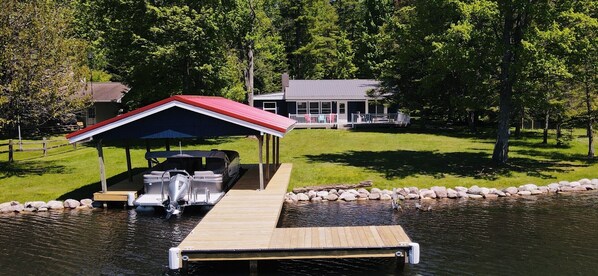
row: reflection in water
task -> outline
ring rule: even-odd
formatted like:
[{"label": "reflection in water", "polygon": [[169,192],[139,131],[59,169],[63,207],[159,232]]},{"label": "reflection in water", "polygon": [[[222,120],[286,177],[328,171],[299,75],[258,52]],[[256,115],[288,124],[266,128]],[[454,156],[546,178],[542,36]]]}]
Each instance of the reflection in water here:
[{"label": "reflection in water", "polygon": [[[406,266],[405,275],[451,274],[497,275],[566,274],[595,275],[598,271],[598,208],[598,193],[585,193],[534,198],[513,198],[488,201],[480,200],[448,201],[423,201],[424,210],[430,205],[433,211],[425,212],[416,210],[412,202],[405,203],[403,212],[392,211],[388,202],[327,202],[315,204],[286,204],[278,227],[344,226],[401,224],[413,240],[420,243],[422,252],[420,265]],[[137,213],[133,210],[97,209],[93,210],[0,215],[0,269],[2,275],[31,274],[91,275],[104,274],[177,274],[168,271],[167,250],[179,244],[208,210],[186,210],[184,216],[166,221],[160,214]],[[308,260],[260,262],[260,273],[295,275],[395,275],[394,259],[360,259],[356,260]],[[233,274],[247,274],[248,264],[244,262],[195,264],[190,267],[192,273],[220,275],[224,273]]]}]

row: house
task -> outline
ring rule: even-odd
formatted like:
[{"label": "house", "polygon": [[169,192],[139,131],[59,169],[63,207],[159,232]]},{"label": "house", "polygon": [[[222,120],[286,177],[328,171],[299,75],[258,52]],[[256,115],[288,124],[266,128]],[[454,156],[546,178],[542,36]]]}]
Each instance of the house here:
[{"label": "house", "polygon": [[120,82],[93,82],[86,85],[85,89],[80,92],[84,95],[90,95],[93,103],[81,116],[85,126],[93,125],[100,122],[117,116],[122,108],[121,103],[123,96],[131,89]]},{"label": "house", "polygon": [[[282,74],[282,92],[257,95],[253,96],[253,106],[268,111],[294,119],[298,122],[297,127],[323,127],[354,126],[358,124],[392,124],[404,126],[409,124],[409,116],[398,112],[396,108],[384,104],[381,96],[375,99],[370,91],[377,91],[380,86],[380,81],[375,80],[355,79],[325,80],[290,80],[287,74]],[[396,112],[389,114],[389,110]]]}]

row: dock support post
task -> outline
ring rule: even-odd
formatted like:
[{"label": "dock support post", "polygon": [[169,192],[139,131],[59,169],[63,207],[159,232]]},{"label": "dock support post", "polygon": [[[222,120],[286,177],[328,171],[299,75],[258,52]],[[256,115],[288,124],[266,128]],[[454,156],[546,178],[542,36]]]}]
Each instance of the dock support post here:
[{"label": "dock support post", "polygon": [[188,275],[188,271],[189,271],[188,267],[189,263],[189,257],[187,256],[182,256],[182,261],[181,274],[184,275]]},{"label": "dock support post", "polygon": [[182,262],[181,251],[179,248],[173,247],[169,249],[169,268],[172,270],[176,270],[181,268],[182,266]]},{"label": "dock support post", "polygon": [[128,141],[125,142],[125,147],[126,159],[128,176],[129,182],[131,182],[133,181],[132,177],[132,168],[130,150],[130,146]]},{"label": "dock support post", "polygon": [[276,167],[280,166],[280,149],[279,142],[280,144],[280,139],[279,137],[275,137],[276,145],[276,162],[275,160]]},{"label": "dock support post", "polygon": [[263,151],[263,135],[260,134],[258,137],[258,154],[259,166],[260,190],[264,190],[264,177],[262,149]]},{"label": "dock support post", "polygon": [[102,140],[100,139],[97,144],[98,159],[99,161],[100,178],[102,190],[103,193],[107,192],[107,185],[105,173],[105,166],[103,154],[102,144]]},{"label": "dock support post", "polygon": [[396,270],[401,271],[405,270],[404,269],[406,260],[405,259],[405,253],[402,251],[398,251],[395,253],[396,265]]},{"label": "dock support post", "polygon": [[249,270],[250,275],[258,275],[258,261],[256,260],[250,260],[249,263]]},{"label": "dock support post", "polygon": [[[144,141],[146,142],[146,153],[149,153],[151,151],[150,146],[149,140]],[[148,159],[148,168],[151,168],[152,167],[152,163],[151,160]]]},{"label": "dock support post", "polygon": [[170,139],[167,138],[165,141],[165,147],[166,151],[170,151]]},{"label": "dock support post", "polygon": [[265,135],[266,143],[266,147],[265,145],[266,151],[266,175],[265,179],[268,180],[270,179],[270,135],[268,134]]}]

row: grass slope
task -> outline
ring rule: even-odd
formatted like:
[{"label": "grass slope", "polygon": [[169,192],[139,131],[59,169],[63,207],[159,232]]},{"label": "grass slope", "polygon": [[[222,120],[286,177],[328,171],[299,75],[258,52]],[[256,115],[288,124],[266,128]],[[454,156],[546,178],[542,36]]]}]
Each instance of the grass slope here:
[{"label": "grass slope", "polygon": [[[354,183],[364,180],[373,180],[375,187],[386,188],[410,186],[427,187],[438,185],[450,187],[476,185],[490,187],[516,186],[528,183],[545,184],[558,180],[574,180],[597,177],[598,163],[586,162],[587,140],[578,135],[568,148],[557,148],[553,139],[546,145],[541,144],[540,132],[528,132],[521,138],[511,140],[509,167],[494,167],[490,161],[495,137],[491,134],[473,135],[463,131],[452,130],[442,131],[424,131],[413,128],[357,131],[329,130],[294,130],[281,141],[281,161],[295,164],[290,187],[346,183]],[[90,197],[93,192],[100,189],[96,149],[91,146],[80,146],[76,151],[68,146],[50,151],[49,156],[42,157],[40,152],[17,153],[14,158],[18,161],[9,165],[6,152],[0,156],[0,202],[11,200],[42,200]],[[236,137],[183,142],[183,149],[232,149],[240,152],[242,163],[257,163],[257,142],[256,138]],[[115,144],[104,148],[107,173],[110,184],[126,177],[125,149]],[[131,150],[133,166],[142,170],[147,164],[144,159],[145,145]],[[157,150],[162,146],[157,143],[152,147]]]}]

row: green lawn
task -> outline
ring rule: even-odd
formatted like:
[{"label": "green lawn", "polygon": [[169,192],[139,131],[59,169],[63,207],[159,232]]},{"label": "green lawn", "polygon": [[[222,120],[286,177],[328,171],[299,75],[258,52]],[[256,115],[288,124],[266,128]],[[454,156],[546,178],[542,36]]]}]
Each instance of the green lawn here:
[{"label": "green lawn", "polygon": [[[510,158],[510,167],[493,167],[490,161],[495,135],[489,134],[472,135],[464,131],[424,131],[414,128],[359,131],[339,130],[295,130],[281,140],[281,161],[295,164],[290,187],[345,183],[356,183],[363,180],[373,180],[375,187],[386,188],[410,186],[427,187],[438,185],[450,187],[476,185],[490,187],[518,186],[526,183],[547,184],[556,180],[574,180],[598,177],[598,163],[588,163],[585,158],[587,143],[581,130],[575,132],[576,137],[568,148],[557,148],[553,136],[547,145],[541,144],[540,132],[526,132],[523,138],[511,139]],[[80,146],[76,151],[69,147],[64,147],[50,151],[48,156],[43,157],[41,152],[15,154],[16,163],[6,163],[7,153],[0,154],[0,202],[11,200],[21,201],[90,197],[91,193],[100,189],[96,149],[91,146]],[[257,163],[257,142],[255,138],[238,137],[195,141],[183,141],[183,149],[232,149],[240,152],[242,163]],[[105,147],[104,152],[109,183],[125,177],[126,166],[124,148],[112,145]],[[131,152],[134,167],[142,168],[148,164],[143,158],[146,146],[140,146]],[[161,146],[157,144],[152,148],[157,149]]]}]

